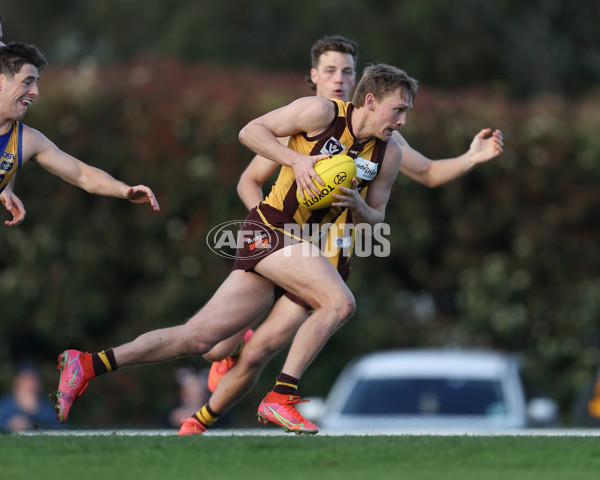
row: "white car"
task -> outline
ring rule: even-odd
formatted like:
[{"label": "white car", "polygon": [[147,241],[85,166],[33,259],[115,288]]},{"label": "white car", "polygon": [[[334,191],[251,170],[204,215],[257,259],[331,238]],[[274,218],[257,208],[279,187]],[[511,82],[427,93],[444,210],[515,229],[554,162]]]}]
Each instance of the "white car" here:
[{"label": "white car", "polygon": [[556,423],[558,416],[558,406],[550,399],[535,399],[527,405],[516,359],[510,355],[485,351],[473,351],[437,349],[433,350],[408,350],[379,352],[370,354],[351,362],[343,371],[334,384],[326,402],[312,397],[311,402],[297,405],[304,415],[317,423],[322,430],[424,430],[450,430],[466,432],[476,430],[502,430],[522,428],[529,426],[546,426]]}]

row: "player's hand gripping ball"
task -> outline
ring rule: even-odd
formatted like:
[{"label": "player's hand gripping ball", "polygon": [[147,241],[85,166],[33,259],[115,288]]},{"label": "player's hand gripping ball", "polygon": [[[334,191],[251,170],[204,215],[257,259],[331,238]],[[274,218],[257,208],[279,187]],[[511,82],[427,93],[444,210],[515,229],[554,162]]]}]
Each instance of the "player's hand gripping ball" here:
[{"label": "player's hand gripping ball", "polygon": [[325,183],[324,187],[317,183],[320,190],[314,192],[316,196],[315,198],[305,191],[305,200],[302,199],[299,192],[296,193],[297,199],[300,204],[311,210],[315,210],[330,207],[334,200],[333,194],[341,194],[339,187],[342,186],[349,188],[352,186],[352,178],[356,176],[357,170],[355,162],[352,158],[346,155],[334,155],[331,157],[317,162],[314,166],[314,170]]}]

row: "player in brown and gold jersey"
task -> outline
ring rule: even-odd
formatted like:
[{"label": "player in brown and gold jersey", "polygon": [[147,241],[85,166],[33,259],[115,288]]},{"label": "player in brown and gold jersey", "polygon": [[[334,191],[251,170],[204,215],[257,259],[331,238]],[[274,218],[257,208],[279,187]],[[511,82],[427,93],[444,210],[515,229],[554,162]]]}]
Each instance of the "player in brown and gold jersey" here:
[{"label": "player in brown and gold jersey", "polygon": [[[318,428],[301,417],[294,406],[300,399],[294,394],[299,377],[332,333],[354,313],[354,298],[335,268],[316,246],[290,234],[289,228],[302,223],[285,205],[285,200],[282,207],[258,208],[247,218],[264,227],[263,234],[280,234],[289,242],[278,248],[273,245],[263,251],[268,254],[253,262],[241,247],[239,262],[208,303],[183,325],[147,332],[129,343],[102,352],[90,354],[71,349],[63,352],[59,358],[60,377],[56,408],[60,421],[66,420],[73,402],[95,376],[121,367],[162,361],[185,355],[204,354],[222,340],[244,330],[263,315],[272,306],[275,284],[315,307],[298,331],[276,386],[261,403],[259,414],[265,421],[274,421],[286,429],[300,433],[316,433]],[[417,88],[416,82],[401,70],[382,64],[367,68],[357,88],[352,106],[344,105],[353,142],[342,144],[344,151],[356,145],[381,145],[376,169],[369,163],[365,163],[363,172],[370,183],[364,199],[359,193],[359,182],[356,178],[352,188],[346,188],[331,207],[349,211],[355,224],[375,225],[383,221],[390,190],[400,167],[401,147],[392,137],[394,131],[404,124]],[[240,140],[257,153],[293,169],[296,185],[308,192],[318,179],[313,168],[314,163],[331,153],[306,155],[280,144],[277,137],[302,135],[309,139],[318,137],[338,123],[340,110],[336,103],[319,97],[306,97],[252,121],[240,133]],[[249,243],[264,245],[262,234],[257,235],[250,229]],[[201,422],[211,423],[211,411],[200,411]]]},{"label": "player in brown and gold jersey", "polygon": [[[121,367],[158,362],[182,356],[204,354],[221,341],[247,328],[266,313],[272,307],[275,285],[297,296],[315,309],[299,329],[284,368],[288,378],[298,378],[332,333],[354,313],[355,305],[353,296],[335,268],[314,244],[284,234],[291,243],[281,248],[271,248],[250,268],[235,268],[203,307],[184,324],[148,332],[123,345],[97,353],[89,354],[73,349],[65,350],[59,357],[60,380],[56,398],[57,417],[65,422],[73,402],[95,376]],[[361,197],[356,178],[352,188],[345,188],[331,208],[349,209],[356,224],[374,225],[383,222],[388,197],[400,165],[401,147],[391,136],[393,131],[405,123],[417,89],[417,82],[401,70],[385,65],[375,65],[366,70],[355,94],[351,115],[348,119],[354,143],[365,145],[383,142],[387,144],[377,171],[368,173],[373,175],[365,199]],[[329,153],[308,156],[280,144],[278,137],[301,135],[313,138],[328,130],[338,119],[337,103],[315,96],[300,99],[250,122],[240,133],[240,141],[258,154],[292,168],[298,187],[309,192],[317,178],[312,165],[317,161],[329,157]],[[270,215],[262,221],[263,233],[279,231]],[[304,433],[316,433],[316,427],[304,422],[302,427],[291,428]],[[299,224],[283,210],[278,210],[284,218],[284,232],[289,224]],[[248,260],[239,247],[240,261]],[[250,240],[256,237],[251,228]],[[260,218],[262,212],[254,210]]]},{"label": "player in brown and gold jersey", "polygon": [[[264,366],[279,350],[289,343],[300,326],[308,316],[310,310],[301,299],[288,293],[278,298],[269,314],[255,331],[243,332],[221,343],[204,356],[214,362],[210,369],[209,387],[214,393],[198,413],[182,422],[181,435],[200,434],[224,412],[236,403],[252,388]],[[398,130],[392,135],[402,146],[403,152],[399,171],[426,185],[433,186],[446,183],[469,170],[474,164],[494,158],[502,151],[502,133],[496,130],[490,137],[491,129],[484,129],[474,139],[469,151],[459,157],[443,160],[432,161],[410,147]],[[347,101],[354,85],[357,50],[356,43],[341,36],[332,36],[321,39],[314,44],[311,50],[312,64],[309,80],[317,96]],[[249,211],[263,200],[262,186],[281,165],[257,155],[243,172],[238,183],[238,194]],[[331,228],[327,241],[327,250],[335,252],[329,258],[345,280],[349,274],[350,268],[349,256],[352,252],[352,235],[339,234],[349,229]],[[337,227],[352,222],[347,217],[347,210],[334,221]],[[282,143],[287,144],[289,139],[285,138]]]}]

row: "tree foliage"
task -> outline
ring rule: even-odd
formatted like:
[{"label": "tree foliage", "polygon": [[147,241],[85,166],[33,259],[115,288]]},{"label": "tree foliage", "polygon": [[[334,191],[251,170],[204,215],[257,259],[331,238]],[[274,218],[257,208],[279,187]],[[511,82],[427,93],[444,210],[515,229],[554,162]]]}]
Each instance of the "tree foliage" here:
[{"label": "tree foliage", "polygon": [[[155,2],[111,1],[29,2],[26,16],[19,2],[6,0],[2,7],[5,40],[21,39],[40,45],[51,63],[42,76],[41,95],[25,119],[66,151],[132,184],[145,183],[155,190],[163,210],[158,215],[147,207],[89,195],[28,164],[19,174],[16,190],[29,212],[24,224],[0,233],[0,301],[5,307],[0,324],[0,364],[7,365],[22,355],[38,355],[48,379],[55,379],[54,357],[67,347],[94,351],[128,341],[147,330],[182,323],[207,300],[227,274],[232,264],[212,254],[204,242],[207,231],[222,221],[245,218],[246,212],[235,193],[235,182],[252,155],[237,142],[237,132],[248,120],[310,92],[302,81],[312,42],[327,33],[340,33],[359,40],[361,64],[374,60],[400,65],[424,84],[404,132],[411,145],[431,158],[445,158],[465,152],[474,134],[486,126],[503,129],[506,147],[502,156],[444,187],[431,190],[399,176],[387,212],[392,250],[389,258],[355,258],[349,283],[358,301],[358,313],[332,339],[303,378],[301,394],[325,394],[344,364],[356,355],[376,349],[450,345],[503,349],[521,354],[531,392],[552,394],[567,415],[574,398],[599,364],[600,260],[595,244],[600,147],[600,109],[598,39],[590,3],[463,1],[458,8],[450,2],[356,2],[320,1],[312,7],[264,0],[252,4],[238,2]],[[95,380],[95,395],[81,398],[71,417],[74,425],[149,424],[158,410],[176,399],[174,372],[178,362],[207,366],[200,358],[121,371]],[[266,368],[257,388],[240,407],[247,419],[281,367],[281,356]],[[0,388],[10,386],[10,369],[0,370]]]},{"label": "tree foliage", "polygon": [[342,34],[359,41],[361,65],[371,62],[385,62],[402,67],[429,87],[462,88],[467,85],[485,84],[510,95],[527,96],[544,91],[576,96],[600,81],[600,34],[597,25],[597,4],[592,0],[565,2],[554,0],[465,0],[377,1],[310,0],[302,2],[279,2],[272,0],[243,1],[239,0],[181,2],[145,1],[142,9],[136,0],[105,0],[98,2],[79,0],[32,0],[24,4],[18,0],[3,0],[5,38],[23,40],[40,45],[54,63],[74,63],[89,56],[102,63],[129,61],[142,55],[173,56],[192,62],[244,65],[274,71],[285,69],[305,73],[310,61],[309,48],[314,41],[326,34]]},{"label": "tree foliage", "polygon": [[[3,255],[0,270],[0,300],[6,306],[0,324],[0,362],[7,364],[20,354],[36,352],[50,371],[55,354],[68,347],[94,351],[127,341],[145,331],[183,322],[208,299],[232,266],[206,247],[205,233],[222,221],[244,218],[246,213],[234,190],[236,180],[252,154],[237,142],[237,133],[245,121],[308,92],[301,78],[289,74],[268,75],[241,69],[188,65],[172,60],[134,62],[101,69],[86,63],[77,68],[49,69],[43,77],[44,92],[29,114],[28,124],[44,132],[66,151],[132,184],[145,183],[154,188],[163,209],[158,215],[146,206],[88,195],[29,164],[19,174],[16,190],[26,204],[28,218],[19,228],[5,228],[0,238]],[[303,393],[324,393],[345,362],[358,354],[381,348],[458,345],[501,349],[521,353],[532,386],[559,399],[565,410],[598,362],[598,316],[600,309],[599,255],[594,245],[600,146],[596,133],[600,125],[598,94],[593,92],[569,103],[556,95],[514,102],[482,88],[447,93],[426,89],[419,94],[404,133],[414,147],[435,159],[465,152],[474,134],[487,125],[503,129],[507,148],[499,158],[444,187],[430,190],[401,176],[397,180],[387,212],[392,250],[389,258],[354,258],[350,285],[358,300],[358,314],[333,337],[303,380]],[[173,362],[156,366],[129,370],[103,379],[95,398],[81,403],[81,423],[149,422],[151,413],[174,397]],[[126,388],[128,400],[118,408],[99,407],[121,388]],[[281,364],[273,361],[255,394],[269,387]],[[191,359],[199,366],[206,366],[202,359]]]}]

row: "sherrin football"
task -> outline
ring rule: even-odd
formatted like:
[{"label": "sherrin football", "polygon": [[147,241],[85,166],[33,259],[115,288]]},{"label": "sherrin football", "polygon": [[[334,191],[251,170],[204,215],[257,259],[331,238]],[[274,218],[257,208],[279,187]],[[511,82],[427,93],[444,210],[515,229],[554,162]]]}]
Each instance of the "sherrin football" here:
[{"label": "sherrin football", "polygon": [[333,193],[337,194],[341,193],[339,187],[342,186],[349,188],[352,186],[352,178],[356,176],[357,170],[355,162],[350,156],[339,154],[317,162],[314,166],[315,171],[326,185],[322,186],[317,182],[314,183],[321,189],[315,193],[316,197],[311,196],[305,192],[305,200],[302,199],[299,192],[296,193],[297,199],[300,204],[311,210],[315,210],[329,207],[334,201]]}]

